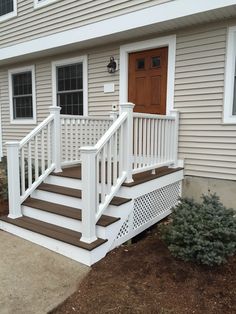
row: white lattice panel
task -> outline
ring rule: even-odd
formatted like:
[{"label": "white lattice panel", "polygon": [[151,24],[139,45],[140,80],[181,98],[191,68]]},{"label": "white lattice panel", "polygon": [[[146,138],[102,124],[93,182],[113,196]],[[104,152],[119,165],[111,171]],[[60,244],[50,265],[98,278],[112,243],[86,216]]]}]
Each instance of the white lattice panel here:
[{"label": "white lattice panel", "polygon": [[157,220],[158,216],[162,216],[166,212],[168,211],[177,204],[181,189],[181,182],[179,181],[174,183],[153,191],[149,193],[143,195],[139,197],[134,200],[134,207],[133,211],[128,218],[124,223],[121,228],[117,237],[117,239],[122,237],[135,230],[141,227],[147,223],[151,223],[152,219],[154,224]]}]

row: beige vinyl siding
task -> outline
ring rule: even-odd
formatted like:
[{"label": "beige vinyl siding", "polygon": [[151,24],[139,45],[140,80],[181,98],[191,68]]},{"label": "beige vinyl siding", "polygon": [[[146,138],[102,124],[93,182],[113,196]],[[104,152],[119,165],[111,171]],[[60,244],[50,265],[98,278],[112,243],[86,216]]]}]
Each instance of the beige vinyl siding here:
[{"label": "beige vinyl siding", "polygon": [[189,175],[234,180],[236,180],[236,125],[226,125],[222,124],[223,108],[224,84],[224,75],[226,44],[227,26],[216,26],[212,28],[208,26],[208,29],[203,27],[195,30],[183,32],[177,36],[176,72],[175,89],[175,108],[181,111],[179,138],[179,148],[180,158],[185,158],[185,174]]},{"label": "beige vinyl siding", "polygon": [[131,0],[133,1],[124,0],[59,0],[42,8],[34,9],[34,0],[18,0],[18,16],[0,23],[1,34],[0,39],[0,47],[3,47],[44,36],[89,24],[113,17],[128,13],[173,0]]}]

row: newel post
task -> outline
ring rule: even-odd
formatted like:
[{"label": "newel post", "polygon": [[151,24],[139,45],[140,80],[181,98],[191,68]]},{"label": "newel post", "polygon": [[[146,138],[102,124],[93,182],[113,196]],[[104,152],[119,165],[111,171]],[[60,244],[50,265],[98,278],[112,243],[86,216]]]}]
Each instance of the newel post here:
[{"label": "newel post", "polygon": [[128,183],[133,182],[132,173],[133,153],[133,112],[134,104],[132,103],[121,103],[120,106],[120,113],[126,112],[128,113],[127,122],[124,126],[124,135],[123,148],[124,168],[127,172],[127,177],[126,182]]},{"label": "newel post", "polygon": [[20,176],[19,155],[19,142],[8,142],[6,143],[7,149],[7,163],[8,185],[8,189],[9,209],[9,213],[8,217],[14,219],[22,216],[21,208],[20,189]]},{"label": "newel post", "polygon": [[52,151],[53,161],[55,164],[55,172],[60,172],[62,171],[61,166],[61,128],[60,113],[61,107],[55,106],[51,106],[50,108],[49,106],[50,114],[54,114],[54,119],[52,135]]},{"label": "newel post", "polygon": [[175,110],[171,110],[170,113],[171,116],[175,117],[174,134],[174,138],[173,142],[174,144],[173,151],[174,163],[174,167],[178,167],[178,145],[179,129],[179,111]]},{"label": "newel post", "polygon": [[82,168],[82,201],[83,205],[82,214],[82,234],[81,241],[88,243],[91,243],[97,239],[96,234],[96,228],[97,194],[97,182],[96,173],[97,175],[96,166],[96,154],[97,150],[92,147],[84,147],[80,148]]}]

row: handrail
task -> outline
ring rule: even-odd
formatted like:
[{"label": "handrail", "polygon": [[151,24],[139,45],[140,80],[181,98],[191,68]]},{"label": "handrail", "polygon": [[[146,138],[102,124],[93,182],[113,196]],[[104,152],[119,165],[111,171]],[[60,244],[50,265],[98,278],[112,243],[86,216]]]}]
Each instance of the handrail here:
[{"label": "handrail", "polygon": [[110,139],[115,133],[117,130],[127,118],[128,114],[125,112],[118,117],[118,118],[111,126],[107,131],[101,138],[94,147],[97,151],[97,153],[99,152]]},{"label": "handrail", "polygon": [[175,120],[175,117],[174,116],[166,115],[153,114],[141,113],[134,112],[133,115],[134,118],[148,118],[152,119],[152,118],[156,119],[171,120]]},{"label": "handrail", "polygon": [[44,120],[24,138],[20,141],[19,146],[20,149],[26,144],[40,132],[46,125],[54,119],[54,115],[52,114],[51,114]]},{"label": "handrail", "polygon": [[65,119],[67,118],[81,120],[95,120],[108,121],[112,121],[113,119],[109,117],[92,116],[72,115],[61,114],[61,116],[60,114],[61,119]]}]

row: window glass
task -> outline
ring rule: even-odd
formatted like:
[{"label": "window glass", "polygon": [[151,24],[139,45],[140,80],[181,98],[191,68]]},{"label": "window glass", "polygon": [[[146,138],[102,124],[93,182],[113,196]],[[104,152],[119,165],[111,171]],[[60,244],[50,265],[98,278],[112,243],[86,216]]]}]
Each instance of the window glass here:
[{"label": "window glass", "polygon": [[2,16],[9,13],[14,11],[13,2],[13,0],[0,0],[0,16]]},{"label": "window glass", "polygon": [[136,62],[136,69],[139,70],[146,68],[145,67],[145,59],[143,58],[141,59],[137,59]]},{"label": "window glass", "polygon": [[159,56],[157,57],[152,57],[152,68],[160,67],[160,57]]},{"label": "window glass", "polygon": [[21,73],[17,73],[12,75],[12,79],[13,101],[13,118],[16,119],[22,119],[22,118],[26,119],[33,118],[33,109],[32,88],[32,75],[31,71],[26,71],[28,72]]},{"label": "window glass", "polygon": [[76,64],[61,66],[57,67],[57,105],[61,107],[61,114],[83,115],[83,66],[81,62]]}]

